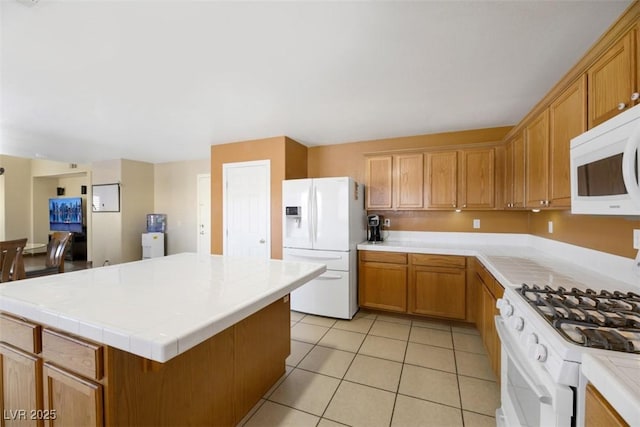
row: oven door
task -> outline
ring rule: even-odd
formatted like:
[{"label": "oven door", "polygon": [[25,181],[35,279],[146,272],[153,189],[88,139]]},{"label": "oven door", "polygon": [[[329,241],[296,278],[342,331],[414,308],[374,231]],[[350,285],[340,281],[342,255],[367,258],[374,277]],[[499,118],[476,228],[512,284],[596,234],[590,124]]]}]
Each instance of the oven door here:
[{"label": "oven door", "polygon": [[514,344],[515,338],[509,334],[501,317],[496,316],[495,320],[502,347],[501,382],[501,407],[496,414],[497,424],[510,427],[515,426],[570,426],[575,425],[574,410],[574,392],[570,387],[556,384],[546,370],[535,360],[522,352],[518,346]]}]

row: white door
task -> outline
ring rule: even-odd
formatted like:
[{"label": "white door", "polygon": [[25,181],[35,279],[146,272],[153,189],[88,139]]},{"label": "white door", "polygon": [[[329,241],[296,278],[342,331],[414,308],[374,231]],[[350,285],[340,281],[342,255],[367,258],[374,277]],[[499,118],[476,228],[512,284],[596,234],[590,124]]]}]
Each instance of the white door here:
[{"label": "white door", "polygon": [[231,256],[247,256],[267,259],[271,257],[270,244],[270,160],[250,162],[223,164],[223,254]]},{"label": "white door", "polygon": [[198,174],[197,179],[197,253],[202,255],[211,253],[211,236],[210,232],[211,222],[211,181],[210,174]]},{"label": "white door", "polygon": [[315,207],[314,217],[314,235],[313,239],[314,243],[313,248],[320,250],[349,251],[349,204],[350,190],[348,178],[322,178],[320,179],[314,179],[313,199]]}]

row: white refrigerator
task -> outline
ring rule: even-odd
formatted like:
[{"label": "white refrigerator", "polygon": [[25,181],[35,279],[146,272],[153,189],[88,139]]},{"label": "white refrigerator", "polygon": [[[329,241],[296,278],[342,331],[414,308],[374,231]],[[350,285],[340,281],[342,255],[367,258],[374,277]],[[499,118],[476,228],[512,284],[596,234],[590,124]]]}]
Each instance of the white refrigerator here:
[{"label": "white refrigerator", "polygon": [[291,297],[291,310],[336,318],[351,319],[358,309],[357,284],[357,254],[356,245],[366,239],[366,216],[364,208],[363,186],[348,177],[283,180],[283,259],[288,260],[325,263],[328,271],[292,292]]}]

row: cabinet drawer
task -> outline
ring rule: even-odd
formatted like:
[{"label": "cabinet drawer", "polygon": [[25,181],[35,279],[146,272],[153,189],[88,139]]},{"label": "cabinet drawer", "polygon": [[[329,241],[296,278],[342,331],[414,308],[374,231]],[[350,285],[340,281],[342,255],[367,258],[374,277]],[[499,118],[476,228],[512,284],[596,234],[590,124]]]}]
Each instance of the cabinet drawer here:
[{"label": "cabinet drawer", "polygon": [[367,251],[359,251],[360,261],[377,262],[390,263],[403,264],[407,264],[407,254],[398,252]]},{"label": "cabinet drawer", "polygon": [[465,268],[466,264],[466,258],[462,256],[443,255],[421,254],[410,254],[411,263],[414,265],[419,265],[439,267],[458,268]]},{"label": "cabinet drawer", "polygon": [[42,345],[41,336],[41,326],[30,322],[26,320],[13,317],[0,312],[0,341],[4,342],[27,352],[36,354],[41,352]]},{"label": "cabinet drawer", "polygon": [[87,377],[99,380],[103,375],[103,346],[91,343],[48,329],[44,329],[42,336],[42,352],[45,359],[59,366],[75,372]]}]

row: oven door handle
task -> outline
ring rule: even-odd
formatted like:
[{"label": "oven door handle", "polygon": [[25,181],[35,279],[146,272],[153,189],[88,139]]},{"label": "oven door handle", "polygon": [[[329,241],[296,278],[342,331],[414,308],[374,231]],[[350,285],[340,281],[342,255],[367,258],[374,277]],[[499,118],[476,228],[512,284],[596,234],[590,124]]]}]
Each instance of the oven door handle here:
[{"label": "oven door handle", "polygon": [[509,337],[506,330],[504,323],[500,316],[495,316],[495,322],[497,331],[501,341],[502,351],[504,351],[520,374],[537,396],[541,404],[552,405],[552,399],[545,390],[544,390],[530,377],[529,372],[530,370],[525,368],[525,364],[518,353],[513,347],[509,341]]}]

